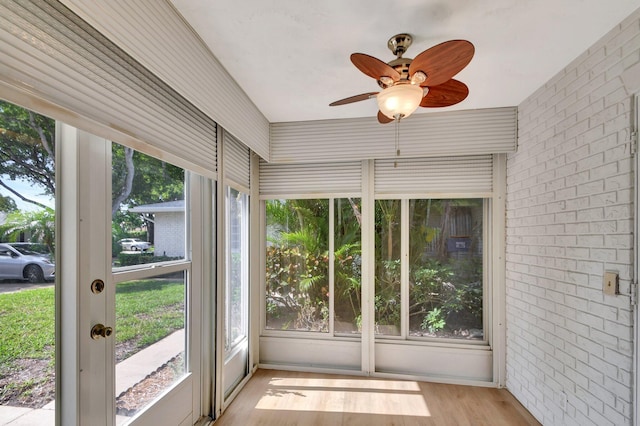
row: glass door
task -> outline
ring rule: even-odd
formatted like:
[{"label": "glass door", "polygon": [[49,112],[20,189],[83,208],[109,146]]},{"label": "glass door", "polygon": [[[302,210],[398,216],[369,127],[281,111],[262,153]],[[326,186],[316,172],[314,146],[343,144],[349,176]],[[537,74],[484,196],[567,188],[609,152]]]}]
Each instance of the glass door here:
[{"label": "glass door", "polygon": [[224,349],[223,372],[223,385],[224,399],[227,400],[236,387],[249,372],[249,349],[248,334],[249,314],[248,310],[249,298],[249,264],[248,259],[249,223],[249,195],[228,186],[226,190],[225,229],[225,265],[224,308]]},{"label": "glass door", "polygon": [[[200,341],[190,328],[194,312],[190,304],[194,298],[190,240],[189,174],[181,168],[64,125],[62,130],[61,179],[64,195],[60,244],[64,254],[61,273],[62,290],[67,296],[61,303],[62,323],[72,324],[73,311],[78,310],[76,331],[68,326],[62,328],[62,359],[64,360],[61,390],[63,407],[60,424],[71,424],[77,409],[80,424],[112,425],[193,424],[200,416],[199,396],[200,382],[192,377],[199,364],[199,350],[189,350]],[[74,380],[79,384],[77,402],[65,395],[71,395]],[[67,379],[66,372],[78,371],[78,376]],[[74,361],[74,346],[78,356]]]},{"label": "glass door", "polygon": [[112,285],[115,291],[115,317],[113,338],[115,342],[115,381],[116,415],[124,420],[135,417],[185,377],[188,371],[186,362],[187,296],[190,283],[190,263],[187,257],[187,206],[185,194],[185,170],[118,144],[112,144],[112,180],[111,213],[112,245],[111,249]]}]

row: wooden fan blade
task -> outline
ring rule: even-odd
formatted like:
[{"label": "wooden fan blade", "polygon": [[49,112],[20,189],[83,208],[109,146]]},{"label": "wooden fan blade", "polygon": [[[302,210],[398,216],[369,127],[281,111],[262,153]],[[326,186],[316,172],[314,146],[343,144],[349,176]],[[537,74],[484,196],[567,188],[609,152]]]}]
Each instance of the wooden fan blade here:
[{"label": "wooden fan blade", "polygon": [[353,53],[350,58],[353,64],[363,73],[377,80],[384,76],[390,77],[394,81],[398,81],[400,78],[400,74],[393,68],[384,62],[374,57],[360,53]]},{"label": "wooden fan blade", "polygon": [[409,68],[409,75],[411,76],[418,71],[423,71],[426,75],[426,80],[420,85],[429,87],[441,85],[446,82],[463,69],[471,60],[475,51],[473,44],[465,40],[452,40],[437,45],[424,51],[414,58]]},{"label": "wooden fan blade", "polygon": [[379,92],[368,92],[370,93],[366,93],[345,98],[331,103],[329,106],[335,106],[347,104],[351,103],[370,99],[374,97]]},{"label": "wooden fan blade", "polygon": [[390,123],[391,122],[395,120],[391,119],[385,115],[380,111],[378,111],[377,118],[379,122],[379,123],[384,124]]},{"label": "wooden fan blade", "polygon": [[450,80],[437,86],[429,87],[429,91],[425,97],[421,100],[420,107],[444,107],[456,104],[464,100],[468,96],[469,90],[467,86],[463,83],[454,79]]}]

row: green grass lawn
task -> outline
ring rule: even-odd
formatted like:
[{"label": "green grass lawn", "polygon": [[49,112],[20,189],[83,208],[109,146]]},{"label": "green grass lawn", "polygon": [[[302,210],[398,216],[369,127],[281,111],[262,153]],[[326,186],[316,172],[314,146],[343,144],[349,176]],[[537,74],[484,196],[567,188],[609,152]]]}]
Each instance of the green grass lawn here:
[{"label": "green grass lawn", "polygon": [[54,331],[54,287],[21,291],[20,292],[0,294],[0,373],[6,365],[17,359],[27,358],[46,359],[53,360],[55,336]]},{"label": "green grass lawn", "polygon": [[184,327],[184,304],[185,296],[184,281],[180,278],[175,280],[163,279],[153,279],[124,282],[117,285],[116,290],[116,344],[131,341],[135,342],[136,349],[131,354],[162,339],[174,331]]},{"label": "green grass lawn", "polygon": [[[116,345],[129,342],[134,347],[128,352],[128,356],[170,334],[174,331],[184,327],[184,306],[185,292],[183,279],[152,279],[131,281],[118,284],[116,288]],[[55,338],[54,333],[54,288],[43,288],[10,293],[0,294],[0,372],[15,360],[27,358],[44,359],[53,359]]]}]

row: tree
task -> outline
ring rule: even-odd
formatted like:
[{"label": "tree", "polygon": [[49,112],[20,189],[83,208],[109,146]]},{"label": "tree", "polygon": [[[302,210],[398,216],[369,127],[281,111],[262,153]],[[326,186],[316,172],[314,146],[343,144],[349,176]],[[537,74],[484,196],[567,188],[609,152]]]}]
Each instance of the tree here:
[{"label": "tree", "polygon": [[117,144],[112,145],[112,187],[114,191],[112,199],[112,214],[113,232],[119,239],[130,235],[131,230],[143,225],[147,227],[149,241],[153,242],[153,215],[147,214],[143,215],[127,213],[127,209],[139,205],[184,199],[184,170],[178,167]]},{"label": "tree", "polygon": [[352,324],[352,331],[357,330],[361,316],[360,302],[361,294],[361,228],[360,199],[334,199],[334,223],[333,236],[329,231],[329,218],[330,204],[328,199],[269,200],[266,205],[268,243],[266,261],[266,300],[268,312],[268,327],[274,327],[276,323],[282,322],[284,327],[328,332],[329,280],[329,240],[333,237],[334,247],[334,291],[333,296],[335,317],[342,322]]},{"label": "tree", "polygon": [[155,158],[114,143],[112,150],[112,157],[113,171],[112,175],[113,201],[112,214],[122,205],[132,207],[145,204],[179,200],[184,199],[184,170]]},{"label": "tree", "polygon": [[[25,180],[35,187],[42,188],[43,193],[51,196],[55,196],[55,120],[10,103],[0,100],[0,185],[22,200],[46,209],[46,206],[34,200],[29,199],[14,188],[10,181],[17,179]],[[113,144],[113,178],[112,217],[123,203],[132,206],[153,202],[174,200],[183,198],[183,170],[118,144]]]},{"label": "tree", "polygon": [[276,317],[285,322],[285,328],[302,329],[321,331],[328,331],[328,217],[329,205],[327,199],[305,199],[301,200],[272,200],[267,202],[267,223],[271,225],[267,238],[269,242],[267,249],[267,309]]},{"label": "tree", "polygon": [[46,209],[46,206],[19,193],[10,182],[18,178],[27,181],[33,186],[43,189],[45,194],[53,196],[55,192],[55,177],[54,173],[55,165],[55,121],[51,119],[7,102],[0,101],[0,185],[22,200]]},{"label": "tree", "polygon": [[44,208],[43,210],[37,211],[15,211],[9,214],[5,223],[0,228],[5,239],[12,241],[17,241],[21,233],[28,234],[31,242],[38,242],[46,245],[52,254],[54,251],[54,246],[55,238],[54,231],[55,213],[53,209],[49,208]]},{"label": "tree", "polygon": [[12,198],[8,196],[4,196],[0,195],[0,212],[2,212],[9,213],[17,210],[17,206],[15,202]]},{"label": "tree", "polygon": [[[112,214],[112,219],[115,217],[122,203],[128,198],[131,193],[135,174],[135,168],[133,160],[134,151],[132,148],[120,146],[116,146],[112,147],[112,163],[116,160],[122,158],[123,161],[116,163],[120,165],[121,170],[117,170],[116,173],[112,173],[112,206],[111,210]],[[118,155],[121,150],[122,156]]]},{"label": "tree", "polygon": [[[12,182],[18,179],[28,182],[32,187],[39,188],[47,195],[55,196],[55,120],[10,103],[0,100],[0,187],[4,187],[15,197],[48,211],[48,207],[37,201],[29,198],[16,189]],[[123,205],[127,207],[156,202],[184,199],[184,173],[181,169],[117,144],[113,144],[112,157],[112,216],[114,223],[119,227],[139,227],[142,223],[138,215],[134,218],[127,218],[119,211]],[[15,202],[11,197],[0,196],[0,211],[10,212],[16,209]]]}]

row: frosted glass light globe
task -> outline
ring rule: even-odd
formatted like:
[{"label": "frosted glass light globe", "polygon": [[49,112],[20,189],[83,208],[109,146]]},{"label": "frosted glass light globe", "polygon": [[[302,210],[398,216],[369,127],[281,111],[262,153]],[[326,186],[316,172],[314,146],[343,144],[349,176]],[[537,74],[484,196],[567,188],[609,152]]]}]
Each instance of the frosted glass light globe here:
[{"label": "frosted glass light globe", "polygon": [[423,97],[423,90],[421,86],[410,84],[399,84],[389,87],[383,90],[377,96],[378,107],[383,114],[392,120],[398,118],[405,118],[412,114],[418,107]]}]

